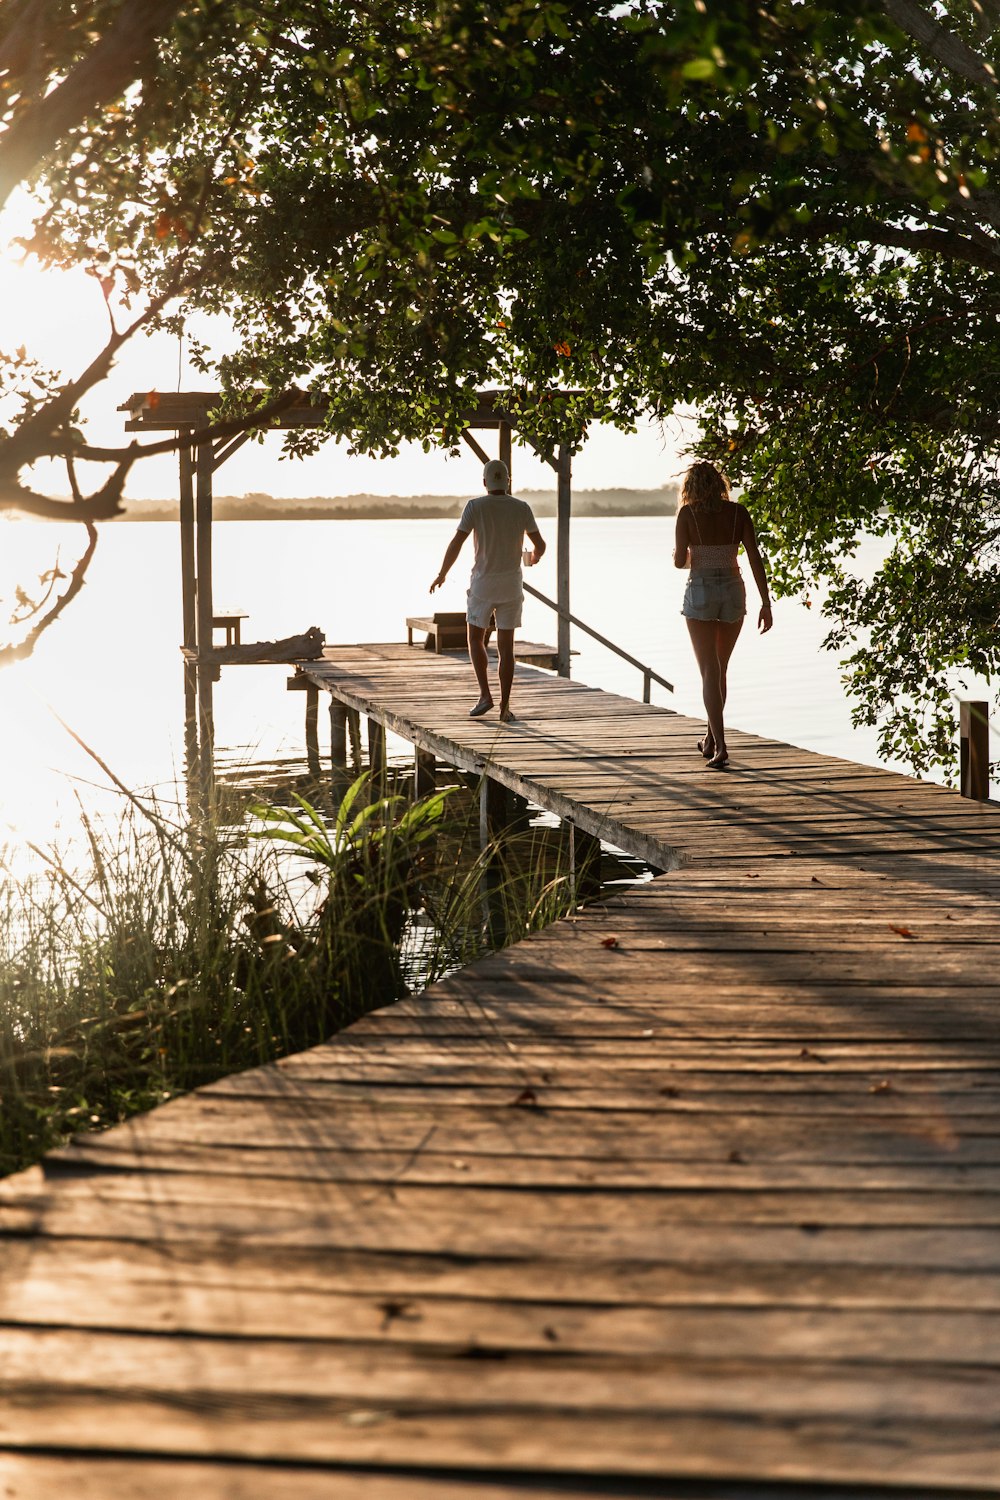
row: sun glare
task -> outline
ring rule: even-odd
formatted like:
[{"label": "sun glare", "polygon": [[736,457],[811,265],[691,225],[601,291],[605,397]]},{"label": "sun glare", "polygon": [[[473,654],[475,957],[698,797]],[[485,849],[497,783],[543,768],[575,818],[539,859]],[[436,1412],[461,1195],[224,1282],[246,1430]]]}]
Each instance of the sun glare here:
[{"label": "sun glare", "polygon": [[96,353],[106,338],[109,328],[108,316],[99,285],[80,268],[69,271],[44,268],[25,256],[20,247],[7,248],[0,260],[0,306],[3,310],[0,346],[7,354],[22,346],[28,353],[50,367],[72,375]]}]

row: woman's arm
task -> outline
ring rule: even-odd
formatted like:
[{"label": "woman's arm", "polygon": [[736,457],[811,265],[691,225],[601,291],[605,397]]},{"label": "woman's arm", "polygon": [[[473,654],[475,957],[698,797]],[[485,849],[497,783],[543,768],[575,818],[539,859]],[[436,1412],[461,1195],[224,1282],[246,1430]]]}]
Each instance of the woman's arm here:
[{"label": "woman's arm", "polygon": [[682,569],[688,567],[688,556],[690,541],[690,520],[687,505],[679,507],[676,518],[675,539],[673,557],[675,568]]},{"label": "woman's arm", "polygon": [[749,565],[761,598],[761,606],[758,622],[759,630],[764,634],[772,628],[773,621],[765,566],[758,545],[753,521],[746,509],[741,504],[742,523],[741,540],[746,551]]}]

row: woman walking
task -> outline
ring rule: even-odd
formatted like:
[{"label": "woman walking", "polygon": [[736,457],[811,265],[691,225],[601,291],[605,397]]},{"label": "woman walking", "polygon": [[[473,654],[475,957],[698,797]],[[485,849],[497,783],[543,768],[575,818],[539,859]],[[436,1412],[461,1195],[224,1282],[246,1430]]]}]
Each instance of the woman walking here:
[{"label": "woman walking", "polygon": [[766,575],[752,521],[744,506],[731,501],[728,481],[712,463],[702,461],[694,463],[685,474],[677,517],[674,554],[676,568],[691,568],[682,608],[701,675],[708,728],[698,747],[711,769],[722,770],[728,762],[723,715],[727,692],[727,667],[746,615],[746,591],[737,561],[740,544],[744,547],[762,601],[758,620],[760,632],[770,631],[773,623]]}]

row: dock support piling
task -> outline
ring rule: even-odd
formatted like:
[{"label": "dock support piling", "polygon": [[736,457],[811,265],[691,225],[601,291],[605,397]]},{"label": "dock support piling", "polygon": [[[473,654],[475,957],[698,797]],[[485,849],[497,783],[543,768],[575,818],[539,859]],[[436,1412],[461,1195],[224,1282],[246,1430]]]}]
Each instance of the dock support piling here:
[{"label": "dock support piling", "polygon": [[480,892],[484,928],[490,945],[494,948],[504,947],[508,940],[507,923],[502,891],[502,869],[496,846],[506,830],[509,820],[509,795],[506,787],[484,775],[480,784],[480,846],[484,856]]},{"label": "dock support piling", "polygon": [[367,729],[369,756],[369,764],[372,776],[380,781],[385,781],[387,765],[385,728],[376,720],[368,717]]},{"label": "dock support piling", "polygon": [[433,754],[416,746],[414,754],[414,797],[418,799],[432,794],[436,789],[436,760]]},{"label": "dock support piling", "polygon": [[600,841],[574,824],[568,822],[570,876],[574,906],[581,901],[595,898],[601,891],[600,869],[601,851]]},{"label": "dock support piling", "polygon": [[329,709],[331,752],[331,764],[334,774],[345,772],[348,762],[347,735],[348,711],[343,703],[331,697]]},{"label": "dock support piling", "polygon": [[345,710],[351,749],[351,758],[355,777],[362,774],[362,761],[360,723],[360,715],[358,710],[348,708]]},{"label": "dock support piling", "polygon": [[213,670],[208,659],[212,650],[213,637],[212,530],[212,474],[213,456],[211,444],[205,443],[199,446],[196,453],[195,544],[197,577],[196,586],[196,626],[198,659],[198,695],[202,759],[212,759],[205,751],[213,742]]},{"label": "dock support piling", "polygon": [[568,678],[570,674],[570,548],[571,480],[571,454],[565,445],[560,445],[558,453],[557,474],[557,598],[558,609],[557,630],[557,670],[559,675]]},{"label": "dock support piling", "polygon": [[974,800],[989,801],[989,724],[988,702],[976,700],[961,700],[960,705],[960,787],[962,796]]},{"label": "dock support piling", "polygon": [[508,789],[488,776],[483,776],[480,788],[480,840],[481,848],[485,849],[493,842],[502,836],[507,828],[509,821]]},{"label": "dock support piling", "polygon": [[318,719],[319,691],[315,684],[310,682],[306,689],[305,720],[305,737],[307,764],[310,774],[318,776],[321,768],[318,735]]}]

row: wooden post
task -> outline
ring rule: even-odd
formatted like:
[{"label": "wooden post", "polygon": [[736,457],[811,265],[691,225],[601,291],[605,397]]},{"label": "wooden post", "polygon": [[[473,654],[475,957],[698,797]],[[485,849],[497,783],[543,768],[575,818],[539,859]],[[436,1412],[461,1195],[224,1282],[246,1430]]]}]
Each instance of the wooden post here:
[{"label": "wooden post", "polygon": [[[182,602],[182,643],[186,648],[194,650],[197,644],[195,539],[193,466],[191,449],[183,446],[179,451],[179,502]],[[189,435],[191,429],[181,429],[181,437]]]},{"label": "wooden post", "polygon": [[386,773],[386,747],[385,728],[374,718],[369,717],[367,724],[369,755],[369,765],[373,778],[384,781]]},{"label": "wooden post", "polygon": [[213,599],[212,594],[212,487],[213,453],[209,443],[198,446],[196,458],[197,487],[195,516],[196,522],[195,546],[196,564],[196,646],[198,654],[198,701],[201,755],[204,770],[210,777],[214,736],[213,713],[213,668],[206,659],[212,648]]},{"label": "wooden post", "polygon": [[334,773],[345,771],[348,763],[347,740],[347,725],[348,711],[343,703],[331,697],[329,712],[330,719],[331,763]]},{"label": "wooden post", "polygon": [[[179,451],[179,502],[182,611],[182,644],[186,649],[197,652],[195,533],[193,465],[190,447],[182,447]],[[194,796],[199,776],[198,671],[193,661],[185,660],[183,671],[184,693],[184,727],[186,778],[190,797]],[[182,429],[182,435],[188,434],[191,429]]]},{"label": "wooden post", "polygon": [[962,796],[974,800],[989,801],[989,731],[988,702],[976,700],[960,700],[960,787]]},{"label": "wooden post", "polygon": [[307,763],[310,773],[319,776],[321,768],[318,735],[318,709],[319,691],[315,683],[309,682],[306,688],[305,721],[305,736]]},{"label": "wooden post", "polygon": [[436,789],[436,764],[435,755],[415,745],[414,772],[414,795],[417,799],[432,794]]},{"label": "wooden post", "polygon": [[355,776],[360,776],[362,771],[361,737],[360,732],[360,713],[356,710],[347,707],[346,712],[347,725],[351,748],[351,758]]},{"label": "wooden post", "polygon": [[484,855],[480,884],[480,897],[484,929],[489,943],[495,949],[505,946],[508,940],[506,912],[502,889],[502,863],[495,848],[491,849],[501,838],[508,824],[509,811],[507,788],[484,774],[480,783],[480,845]]},{"label": "wooden post", "polygon": [[509,817],[507,788],[484,774],[480,786],[480,840],[481,848],[485,849],[502,835],[508,824]]},{"label": "wooden post", "polygon": [[508,493],[513,493],[511,456],[512,452],[512,428],[508,422],[501,420],[499,424],[499,458],[507,467],[510,481],[508,485]]},{"label": "wooden post", "polygon": [[651,674],[648,669],[644,669],[643,674],[643,704],[650,704],[651,700]]},{"label": "wooden post", "polygon": [[557,628],[557,670],[559,675],[569,678],[570,674],[570,529],[571,494],[571,457],[565,445],[560,444],[558,456],[557,476],[557,602],[559,609]]},{"label": "wooden post", "polygon": [[600,870],[601,848],[599,840],[570,822],[568,826],[570,871],[574,905],[583,900],[592,899],[599,895],[601,889]]},{"label": "wooden post", "polygon": [[198,671],[193,662],[185,659],[183,667],[184,709],[185,778],[189,811],[194,818],[199,811],[200,761],[198,723]]}]

